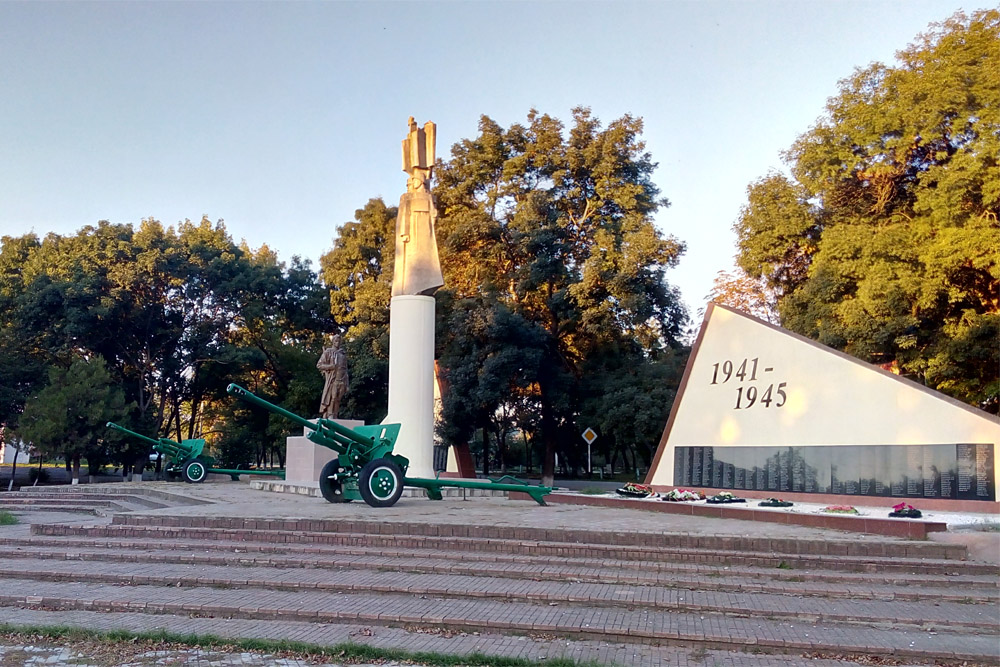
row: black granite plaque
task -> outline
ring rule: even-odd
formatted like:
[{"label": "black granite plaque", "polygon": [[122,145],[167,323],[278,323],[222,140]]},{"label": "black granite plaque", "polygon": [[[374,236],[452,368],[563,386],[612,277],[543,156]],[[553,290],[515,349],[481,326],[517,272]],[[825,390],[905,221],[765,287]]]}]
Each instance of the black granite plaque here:
[{"label": "black granite plaque", "polygon": [[902,446],[893,446],[889,448],[889,467],[891,483],[891,491],[890,495],[894,497],[902,497],[906,495],[907,473],[907,460],[906,447]]},{"label": "black granite plaque", "polygon": [[691,477],[688,484],[698,487],[705,486],[702,482],[703,456],[704,450],[707,448],[701,447],[692,447],[693,452],[692,457]]},{"label": "black granite plaque", "polygon": [[976,471],[975,475],[976,485],[976,499],[987,500],[991,501],[995,499],[994,481],[994,457],[993,446],[988,444],[977,444],[975,449],[976,453]]},{"label": "black granite plaque", "polygon": [[923,446],[906,446],[906,489],[905,493],[907,497],[917,497],[923,495]]},{"label": "black granite plaque", "polygon": [[675,447],[675,484],[726,489],[852,495],[888,495],[905,498],[945,498],[995,500],[994,475],[994,450],[992,444],[969,444],[945,445],[798,446],[789,447]]},{"label": "black granite plaque", "polygon": [[956,447],[957,469],[957,486],[958,498],[967,499],[970,495],[974,496],[973,485],[975,480],[976,464],[976,450],[975,445],[969,444],[958,444]]}]

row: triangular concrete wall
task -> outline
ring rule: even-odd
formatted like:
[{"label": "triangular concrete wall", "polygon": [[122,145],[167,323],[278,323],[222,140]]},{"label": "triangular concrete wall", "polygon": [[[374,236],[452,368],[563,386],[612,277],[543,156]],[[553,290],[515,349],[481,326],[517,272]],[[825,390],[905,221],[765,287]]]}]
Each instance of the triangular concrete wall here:
[{"label": "triangular concrete wall", "polygon": [[951,398],[794,333],[732,309],[710,303],[686,368],[678,394],[646,481],[655,485],[674,486],[674,451],[676,447],[957,444],[962,443],[991,444],[994,453],[1000,440],[1000,419]]}]

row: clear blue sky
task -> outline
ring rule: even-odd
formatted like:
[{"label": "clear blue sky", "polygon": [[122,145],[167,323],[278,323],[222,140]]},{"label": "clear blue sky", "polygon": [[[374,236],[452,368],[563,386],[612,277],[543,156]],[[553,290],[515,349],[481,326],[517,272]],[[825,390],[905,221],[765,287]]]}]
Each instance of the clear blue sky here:
[{"label": "clear blue sky", "polygon": [[68,3],[0,1],[0,235],[69,233],[100,220],[136,223],[148,216],[170,225],[185,219],[222,218],[234,239],[272,247],[283,261],[296,254],[314,261],[332,246],[337,229],[373,196],[394,204],[406,187],[399,154],[408,116],[438,123],[438,155],[448,157],[452,143],[475,136],[481,113],[505,126],[522,121],[531,107],[568,121],[573,106],[586,105],[606,124],[626,113],[644,118],[646,145],[659,165],[654,179],[673,205],[657,215],[657,225],[689,245],[679,267],[667,274],[693,312],[702,306],[716,272],[733,267],[734,237],[731,228],[745,200],[747,184],[782,165],[779,153],[819,117],[838,80],[873,61],[888,62],[932,22],[943,20],[964,5],[947,0],[789,2],[255,2]]}]

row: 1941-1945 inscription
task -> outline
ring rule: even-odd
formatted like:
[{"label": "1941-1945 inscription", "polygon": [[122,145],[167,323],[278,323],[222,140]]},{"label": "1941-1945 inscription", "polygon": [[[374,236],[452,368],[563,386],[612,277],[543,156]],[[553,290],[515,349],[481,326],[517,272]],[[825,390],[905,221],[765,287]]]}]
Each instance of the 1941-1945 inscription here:
[{"label": "1941-1945 inscription", "polygon": [[733,381],[736,391],[734,410],[749,409],[755,406],[766,408],[780,408],[787,403],[786,382],[771,382],[766,387],[743,383],[757,382],[759,372],[762,383],[766,374],[774,372],[774,368],[761,366],[759,357],[737,360],[726,360],[712,364],[713,371],[710,385],[723,385]]}]

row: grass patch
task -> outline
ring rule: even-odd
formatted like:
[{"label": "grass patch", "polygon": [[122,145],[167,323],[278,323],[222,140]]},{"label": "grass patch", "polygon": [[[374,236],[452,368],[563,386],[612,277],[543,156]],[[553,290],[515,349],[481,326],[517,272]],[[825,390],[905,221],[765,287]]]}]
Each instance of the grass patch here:
[{"label": "grass patch", "polygon": [[793,569],[792,566],[784,561],[780,561],[778,565],[777,564],[776,569],[780,569],[787,570]]},{"label": "grass patch", "polygon": [[451,655],[433,652],[411,652],[406,650],[381,648],[350,642],[327,646],[287,640],[251,639],[231,639],[212,635],[182,634],[162,630],[138,632],[120,630],[100,631],[64,626],[16,626],[0,623],[0,634],[8,639],[29,638],[36,642],[40,639],[70,641],[91,641],[133,643],[138,641],[179,645],[196,648],[241,652],[280,654],[301,659],[332,658],[344,663],[360,662],[393,661],[432,667],[535,667],[543,665],[547,667],[600,667],[601,663],[593,661],[582,662],[567,658],[549,658],[538,661],[480,654]]},{"label": "grass patch", "polygon": [[585,487],[576,492],[585,495],[602,495],[608,492],[607,490],[595,487]]},{"label": "grass patch", "polygon": [[9,525],[14,525],[19,523],[18,519],[11,513],[6,511],[0,510],[0,526]]}]

